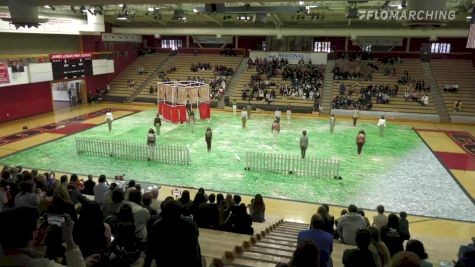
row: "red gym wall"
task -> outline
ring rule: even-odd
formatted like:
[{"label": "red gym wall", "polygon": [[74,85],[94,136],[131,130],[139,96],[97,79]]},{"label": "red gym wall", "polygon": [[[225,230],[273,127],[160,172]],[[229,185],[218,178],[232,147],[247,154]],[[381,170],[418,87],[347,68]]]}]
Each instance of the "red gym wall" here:
[{"label": "red gym wall", "polygon": [[113,52],[114,57],[115,71],[114,73],[102,75],[94,76],[90,76],[85,78],[87,89],[92,95],[96,94],[96,87],[104,88],[106,84],[111,82],[118,74],[138,57],[138,50],[141,45],[136,43],[131,43],[111,42],[106,44],[102,41],[101,36],[89,36],[81,36],[83,45],[83,51],[88,52],[98,52],[109,51]]},{"label": "red gym wall", "polygon": [[0,89],[0,122],[14,120],[52,111],[53,110],[52,95],[50,84],[50,82],[43,82],[41,83],[30,84],[2,87]]}]

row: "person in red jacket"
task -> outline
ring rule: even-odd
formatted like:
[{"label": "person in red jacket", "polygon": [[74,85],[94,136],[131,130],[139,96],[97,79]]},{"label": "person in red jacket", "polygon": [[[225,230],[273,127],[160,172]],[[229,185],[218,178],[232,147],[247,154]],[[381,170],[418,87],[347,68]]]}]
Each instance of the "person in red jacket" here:
[{"label": "person in red jacket", "polygon": [[363,147],[364,146],[366,137],[365,132],[363,129],[361,129],[358,134],[356,138],[356,140],[358,156],[361,160],[362,154],[361,156]]}]

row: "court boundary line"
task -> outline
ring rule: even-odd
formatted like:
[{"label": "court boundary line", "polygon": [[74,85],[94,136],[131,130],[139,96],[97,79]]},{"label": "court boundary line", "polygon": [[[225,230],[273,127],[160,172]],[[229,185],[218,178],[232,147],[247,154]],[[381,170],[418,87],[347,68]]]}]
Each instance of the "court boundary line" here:
[{"label": "court boundary line", "polygon": [[[50,140],[46,142],[34,145],[20,150],[16,150],[16,151],[10,154],[2,156],[0,156],[0,160],[4,159],[5,158],[16,154],[22,152],[35,148],[39,146],[43,145],[56,141],[60,140],[64,138],[72,136],[82,132],[85,131],[95,128],[102,125],[106,124],[108,122],[103,122],[99,124],[96,124],[96,126],[89,128],[83,129],[79,131],[69,135],[64,135],[58,138]],[[128,114],[113,120],[119,120],[126,117],[142,112],[143,111],[132,111],[132,113]],[[25,140],[23,139],[24,140],[19,140],[21,141]],[[1,165],[1,161],[0,163]]]},{"label": "court boundary line", "polygon": [[[431,152],[434,156],[444,168],[450,175],[451,177],[459,187],[462,191],[468,198],[472,203],[475,207],[475,198],[471,196],[471,195],[465,188],[458,180],[455,176],[450,170],[438,156],[435,152],[428,144],[421,135],[420,135],[418,130],[424,131],[421,129],[416,130],[414,127],[413,129],[425,145]],[[453,142],[453,141],[448,135],[447,137]],[[457,144],[456,144],[457,146],[459,145]]]}]

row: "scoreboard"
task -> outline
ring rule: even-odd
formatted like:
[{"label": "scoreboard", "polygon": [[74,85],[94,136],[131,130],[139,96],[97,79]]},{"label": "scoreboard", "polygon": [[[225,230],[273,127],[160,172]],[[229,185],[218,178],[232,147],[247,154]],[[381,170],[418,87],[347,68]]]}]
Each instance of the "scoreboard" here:
[{"label": "scoreboard", "polygon": [[52,64],[53,79],[56,80],[71,79],[84,77],[93,75],[92,58],[92,53],[70,53],[68,54],[51,54],[50,57]]}]

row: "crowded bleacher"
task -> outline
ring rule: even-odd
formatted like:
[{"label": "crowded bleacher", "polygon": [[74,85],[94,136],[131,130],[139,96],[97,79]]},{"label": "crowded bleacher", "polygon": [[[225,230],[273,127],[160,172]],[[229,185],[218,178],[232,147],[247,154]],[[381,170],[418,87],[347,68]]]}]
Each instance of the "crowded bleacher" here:
[{"label": "crowded bleacher", "polygon": [[[159,198],[160,185],[150,185],[145,188],[133,180],[125,181],[120,175],[109,181],[103,174],[96,181],[91,174],[83,179],[74,174],[57,178],[54,173],[25,170],[20,166],[14,167],[4,166],[1,172],[0,191],[0,241],[3,251],[0,257],[0,266],[40,266],[40,264],[79,266],[138,266],[139,263],[150,267],[153,261],[159,266],[208,266],[200,248],[199,234],[207,229],[230,232],[245,235],[256,235],[252,225],[266,222],[265,205],[262,196],[258,193],[248,204],[242,203],[240,195],[206,193],[201,187],[192,199],[189,191],[174,190],[173,195]],[[312,217],[308,228],[287,223],[273,228],[281,242],[274,240],[276,246],[295,235],[295,251],[288,262],[280,262],[275,266],[339,266],[334,260],[342,261],[344,267],[355,266],[432,266],[421,242],[411,238],[410,225],[405,212],[386,214],[383,205],[377,206],[377,214],[371,220],[365,216],[365,212],[353,205],[343,210],[337,219],[329,213],[329,205],[321,205]],[[475,251],[474,244],[461,245],[457,266],[473,263]],[[341,258],[337,259],[333,256],[334,246],[340,248]],[[267,242],[259,237],[255,246],[262,246]],[[286,234],[277,234],[280,230],[287,230]],[[178,250],[181,257],[175,257]],[[404,265],[409,261],[412,265]]]}]

